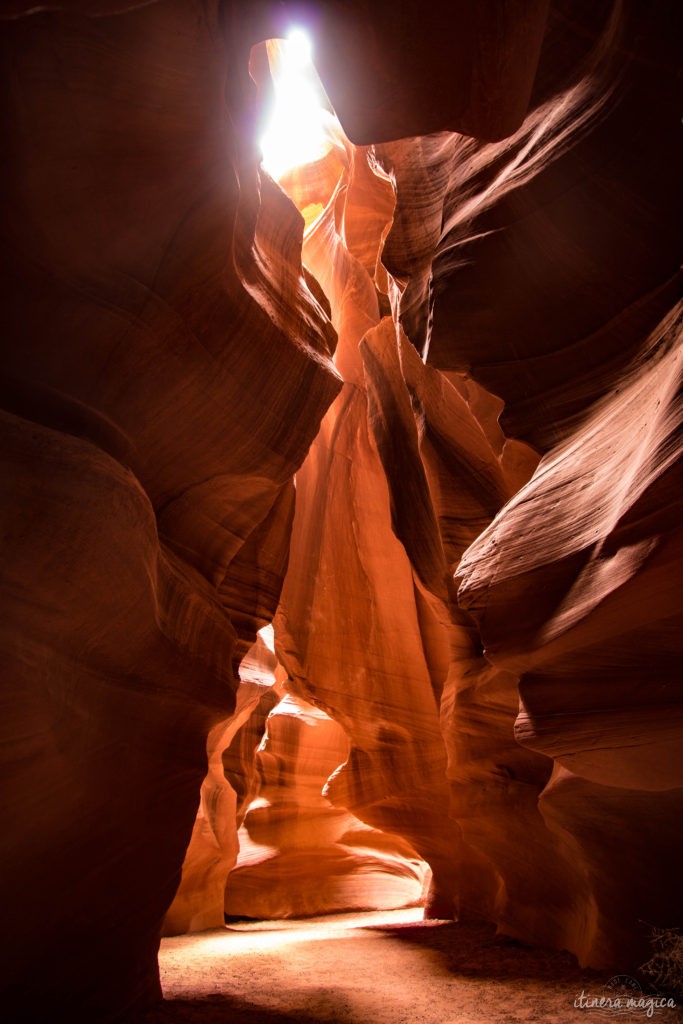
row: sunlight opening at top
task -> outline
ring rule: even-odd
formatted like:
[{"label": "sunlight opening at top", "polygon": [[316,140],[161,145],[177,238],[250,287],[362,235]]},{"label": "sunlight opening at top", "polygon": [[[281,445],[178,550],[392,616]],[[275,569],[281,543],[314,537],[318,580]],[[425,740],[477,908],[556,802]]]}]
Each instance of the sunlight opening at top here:
[{"label": "sunlight opening at top", "polygon": [[326,129],[332,115],[325,107],[324,95],[312,62],[312,49],[309,37],[302,29],[293,29],[285,40],[274,40],[268,42],[268,53],[274,89],[275,99],[265,132],[260,141],[263,166],[273,178],[278,179],[291,169],[321,159],[331,146]]}]

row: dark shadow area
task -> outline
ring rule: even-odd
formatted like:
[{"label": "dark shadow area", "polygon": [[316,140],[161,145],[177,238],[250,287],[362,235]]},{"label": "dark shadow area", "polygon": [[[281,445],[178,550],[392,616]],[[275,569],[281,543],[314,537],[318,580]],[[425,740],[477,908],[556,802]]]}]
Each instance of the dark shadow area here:
[{"label": "dark shadow area", "polygon": [[223,1024],[302,1024],[317,1024],[318,1018],[302,1014],[294,1010],[289,1014],[254,1006],[243,1000],[230,995],[215,995],[206,998],[183,1000],[169,1000],[127,1021],[126,1024]]},{"label": "dark shadow area", "polygon": [[529,947],[509,936],[497,935],[495,925],[433,921],[416,924],[376,925],[367,926],[362,930],[377,932],[390,941],[411,944],[423,951],[433,953],[433,970],[448,975],[457,975],[474,979],[519,980],[560,983],[604,983],[609,976],[609,972],[580,968],[574,956],[566,952]]},{"label": "dark shadow area", "polygon": [[[428,920],[360,924],[331,918],[328,935],[322,938],[320,928],[309,932],[297,922],[271,922],[268,929],[235,926],[232,937],[216,930],[179,940],[167,940],[160,959],[162,985],[168,997],[164,1003],[124,1022],[128,1024],[350,1024],[531,1024],[579,1024],[596,1018],[586,1013],[581,1000],[615,993],[614,984],[627,975],[624,969],[582,969],[570,953],[530,947],[508,936],[497,934],[493,924]],[[642,1007],[619,1016],[625,1024],[640,1024],[646,1017]],[[683,1019],[680,1008],[663,1012],[661,1022]],[[626,978],[645,994],[652,991],[643,979]],[[259,940],[276,932],[289,933],[285,942]],[[242,942],[251,933],[257,941]]]}]

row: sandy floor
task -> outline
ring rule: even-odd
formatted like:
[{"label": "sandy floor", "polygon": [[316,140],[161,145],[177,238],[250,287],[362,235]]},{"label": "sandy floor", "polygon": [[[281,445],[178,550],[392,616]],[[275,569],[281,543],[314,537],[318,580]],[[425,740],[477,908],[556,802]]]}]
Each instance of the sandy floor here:
[{"label": "sandy floor", "polygon": [[613,1021],[622,1024],[683,1021],[682,1009],[655,1010],[649,1019],[645,1009],[622,1011],[578,1009],[573,1003],[582,995],[602,997],[608,977],[578,968],[569,955],[527,949],[506,938],[496,937],[492,927],[421,921],[421,909],[279,922],[237,922],[227,929],[163,940],[160,955],[161,977],[166,1003],[143,1018],[145,1024],[312,1024],[323,1021],[338,1024],[573,1024]]}]

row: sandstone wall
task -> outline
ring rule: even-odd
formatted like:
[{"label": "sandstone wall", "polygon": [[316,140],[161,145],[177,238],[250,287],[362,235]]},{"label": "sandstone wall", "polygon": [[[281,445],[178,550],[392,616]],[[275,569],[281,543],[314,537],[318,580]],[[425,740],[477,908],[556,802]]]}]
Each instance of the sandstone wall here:
[{"label": "sandstone wall", "polygon": [[[350,746],[325,788],[332,806],[407,843],[434,871],[427,913],[486,917],[525,941],[571,948],[584,962],[629,971],[645,953],[643,924],[680,925],[680,472],[680,125],[674,90],[677,4],[558,2],[506,6],[453,4],[448,19],[421,5],[347,4],[340,32],[337,5],[319,5],[320,73],[355,145],[334,128],[325,161],[283,181],[295,203],[257,167],[258,92],[248,73],[251,46],[280,32],[288,5],[86,2],[35,6],[13,0],[2,11],[5,140],[3,165],[3,531],[3,908],[11,949],[1,966],[5,1003],[20,1020],[30,997],[94,1020],[116,1020],[158,992],[155,952],[165,911],[169,930],[216,923],[223,878],[236,854],[236,818],[252,792],[253,750],[266,714],[246,661],[257,630],[274,620],[276,652],[292,693],[334,718]],[[253,699],[255,734],[237,751],[234,736]],[[338,69],[350,60],[358,73],[341,83]],[[408,40],[418,56],[400,65]]]}]

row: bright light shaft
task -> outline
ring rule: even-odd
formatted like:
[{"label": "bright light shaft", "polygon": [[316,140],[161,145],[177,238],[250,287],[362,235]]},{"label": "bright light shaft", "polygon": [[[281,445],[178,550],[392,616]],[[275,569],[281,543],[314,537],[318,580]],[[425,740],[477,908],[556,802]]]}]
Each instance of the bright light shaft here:
[{"label": "bright light shaft", "polygon": [[312,64],[310,38],[300,29],[294,29],[280,45],[280,59],[272,72],[275,96],[275,102],[261,144],[263,165],[273,178],[279,178],[288,170],[320,159],[331,146],[324,127],[330,116],[322,104],[315,71]]}]

